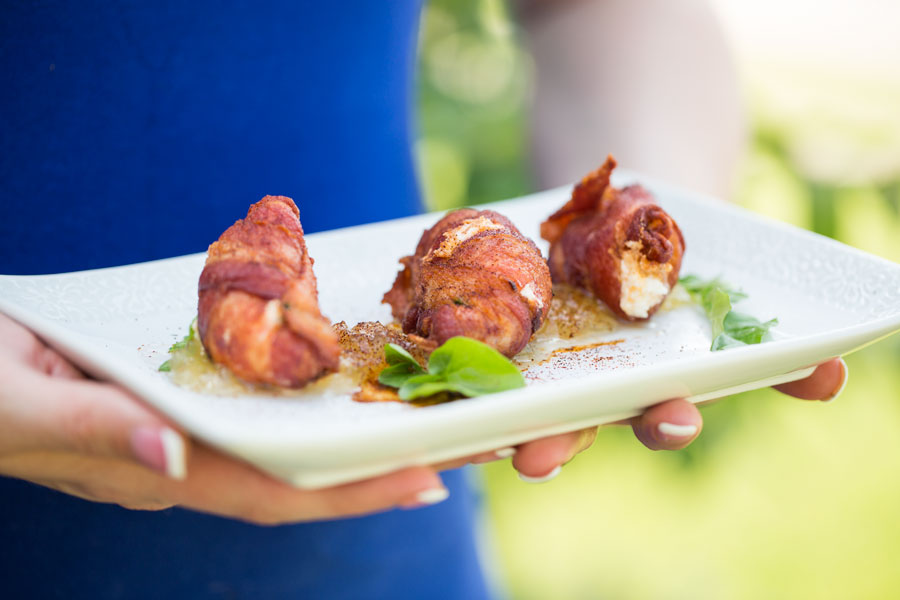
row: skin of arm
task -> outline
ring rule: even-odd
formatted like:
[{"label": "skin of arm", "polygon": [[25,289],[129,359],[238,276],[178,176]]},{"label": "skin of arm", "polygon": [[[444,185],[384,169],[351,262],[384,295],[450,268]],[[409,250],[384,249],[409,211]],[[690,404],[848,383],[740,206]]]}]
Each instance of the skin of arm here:
[{"label": "skin of arm", "polygon": [[535,87],[531,119],[533,163],[538,186],[544,188],[568,184],[594,169],[608,153],[613,153],[629,169],[728,199],[735,171],[746,138],[736,67],[724,34],[708,1],[702,0],[533,0],[517,4],[525,43],[533,56]]}]

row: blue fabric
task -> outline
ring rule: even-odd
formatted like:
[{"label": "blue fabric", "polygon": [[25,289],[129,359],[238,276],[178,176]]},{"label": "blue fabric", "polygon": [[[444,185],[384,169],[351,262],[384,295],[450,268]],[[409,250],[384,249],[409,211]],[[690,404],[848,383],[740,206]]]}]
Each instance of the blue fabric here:
[{"label": "blue fabric", "polygon": [[[419,0],[252,3],[166,0],[154,2],[5,2],[0,20],[0,273],[37,274],[109,266],[201,251],[263,194],[289,195],[297,201],[306,232],[408,215],[420,209],[410,150],[411,79]],[[0,594],[5,598],[483,598],[486,594],[473,542],[472,519],[476,501],[458,472],[445,476],[452,498],[437,507],[334,522],[265,528],[177,509],[145,513],[87,502],[20,481],[0,478]]]},{"label": "blue fabric", "polygon": [[467,488],[460,471],[443,474],[452,497],[441,505],[412,511],[398,511],[357,519],[267,528],[178,509],[155,512],[130,511],[113,505],[93,504],[23,482],[0,478],[0,540],[0,574],[3,598],[107,599],[209,598],[400,599],[478,599],[487,597],[473,546],[471,525],[476,498]]},{"label": "blue fabric", "polygon": [[123,264],[201,251],[264,194],[290,195],[297,201],[306,231],[315,231],[407,215],[419,210],[418,193],[409,151],[412,66],[419,0],[380,2],[182,2],[5,2],[0,20],[0,192],[5,215],[0,221],[0,273],[36,274]]}]

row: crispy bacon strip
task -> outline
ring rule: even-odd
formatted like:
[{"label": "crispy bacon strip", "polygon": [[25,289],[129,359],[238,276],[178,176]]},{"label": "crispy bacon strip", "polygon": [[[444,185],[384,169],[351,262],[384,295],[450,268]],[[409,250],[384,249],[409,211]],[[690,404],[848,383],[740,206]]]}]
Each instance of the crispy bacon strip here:
[{"label": "crispy bacon strip", "polygon": [[546,318],[552,296],[549,270],[537,247],[505,217],[495,212],[461,209],[448,214],[422,235],[414,255],[401,258],[402,270],[382,301],[391,305],[393,314],[402,324],[404,332],[417,334],[439,344],[454,336],[463,335],[483,341],[507,356],[513,356],[522,349]]},{"label": "crispy bacon strip", "polygon": [[319,310],[316,281],[306,247],[297,207],[289,197],[267,196],[250,207],[246,218],[238,221],[224,232],[209,248],[207,260],[199,281],[198,329],[205,348],[213,360],[226,366],[242,379],[252,383],[266,383],[286,387],[300,387],[326,373],[337,369],[340,350],[336,334]]},{"label": "crispy bacon strip", "polygon": [[620,317],[627,320],[648,319],[659,307],[677,281],[685,245],[682,234],[677,224],[655,201],[651,194],[638,184],[619,189],[610,186],[610,175],[617,163],[610,155],[601,167],[588,175],[576,186],[569,201],[541,225],[541,236],[550,242],[549,265],[554,282],[567,283],[585,289],[607,304]]},{"label": "crispy bacon strip", "polygon": [[568,226],[574,219],[591,214],[598,210],[604,191],[609,187],[611,172],[618,164],[610,154],[603,165],[583,178],[579,184],[574,188],[570,199],[565,205],[547,219],[540,227],[540,234],[542,238],[553,244],[562,236]]}]

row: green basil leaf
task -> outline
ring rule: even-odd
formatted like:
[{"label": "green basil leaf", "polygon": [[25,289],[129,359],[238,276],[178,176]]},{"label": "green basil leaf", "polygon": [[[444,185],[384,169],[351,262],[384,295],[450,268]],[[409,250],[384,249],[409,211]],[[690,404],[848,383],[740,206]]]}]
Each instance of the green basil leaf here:
[{"label": "green basil leaf", "polygon": [[429,373],[457,373],[470,368],[476,373],[483,376],[507,374],[513,372],[520,374],[517,368],[505,357],[490,346],[482,342],[467,337],[457,336],[448,340],[433,352],[429,358],[428,369]]},{"label": "green basil leaf", "polygon": [[379,375],[379,381],[386,385],[399,388],[398,395],[404,400],[426,397],[440,392],[454,392],[470,397],[525,387],[525,381],[520,371],[504,356],[486,344],[467,337],[453,337],[433,352],[429,359],[427,373],[408,353],[397,347],[385,347],[386,359],[390,365]]},{"label": "green basil leaf", "polygon": [[440,375],[423,374],[408,378],[398,390],[398,394],[401,399],[406,401],[429,396],[446,391],[453,391],[448,389],[446,383]]},{"label": "green basil leaf", "polygon": [[521,372],[514,368],[516,372],[487,374],[473,369],[466,369],[447,375],[447,383],[455,391],[469,397],[483,395],[525,387],[525,382]]},{"label": "green basil leaf", "polygon": [[407,364],[412,371],[418,369],[418,372],[424,372],[424,370],[415,358],[399,345],[391,343],[385,344],[385,360],[390,365]]},{"label": "green basil leaf", "polygon": [[171,370],[170,360],[166,360],[159,366],[158,371],[161,372],[170,372]]},{"label": "green basil leaf", "polygon": [[395,364],[384,369],[380,374],[378,380],[381,383],[393,387],[400,387],[410,378],[424,372],[420,366],[418,371],[411,369],[410,366],[405,364]]},{"label": "green basil leaf", "polygon": [[378,380],[381,384],[399,388],[411,377],[425,373],[425,369],[404,349],[398,345],[394,344],[385,344],[385,359],[389,366],[384,369],[380,374]]}]

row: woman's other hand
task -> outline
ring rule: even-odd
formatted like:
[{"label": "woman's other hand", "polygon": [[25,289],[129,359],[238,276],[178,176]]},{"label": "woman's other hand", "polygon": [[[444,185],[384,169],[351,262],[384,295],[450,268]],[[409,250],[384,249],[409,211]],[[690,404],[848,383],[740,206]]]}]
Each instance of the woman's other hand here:
[{"label": "woman's other hand", "polygon": [[447,497],[447,491],[433,468],[413,467],[371,479],[319,490],[300,490],[264,474],[249,465],[191,440],[129,393],[116,385],[90,380],[65,359],[16,322],[0,314],[0,379],[0,474],[23,479],[92,501],[118,504],[128,508],[156,510],[178,505],[204,512],[265,524],[316,520],[364,514],[399,506],[411,507],[432,504]]}]

